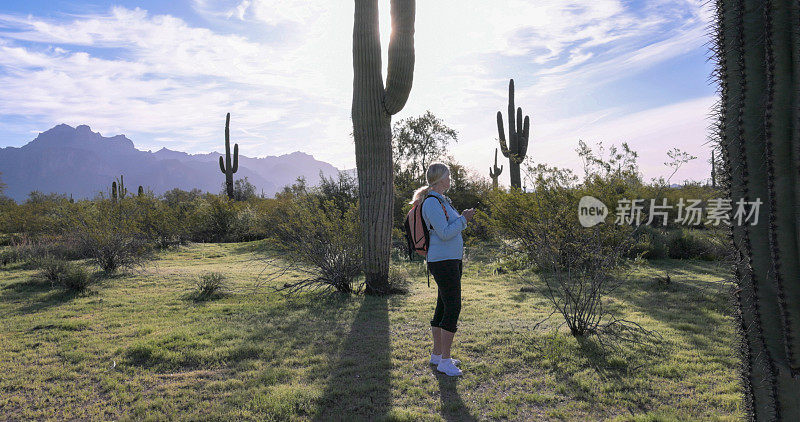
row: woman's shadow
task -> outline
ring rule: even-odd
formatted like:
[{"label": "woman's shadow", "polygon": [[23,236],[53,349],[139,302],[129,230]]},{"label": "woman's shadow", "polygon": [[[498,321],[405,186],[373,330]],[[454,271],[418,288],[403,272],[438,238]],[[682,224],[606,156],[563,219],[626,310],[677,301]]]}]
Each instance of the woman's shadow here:
[{"label": "woman's shadow", "polygon": [[431,372],[437,379],[439,386],[441,405],[441,409],[442,417],[448,421],[477,421],[478,419],[473,416],[462,400],[458,391],[457,387],[460,377],[452,377],[438,371],[434,365],[430,365]]}]

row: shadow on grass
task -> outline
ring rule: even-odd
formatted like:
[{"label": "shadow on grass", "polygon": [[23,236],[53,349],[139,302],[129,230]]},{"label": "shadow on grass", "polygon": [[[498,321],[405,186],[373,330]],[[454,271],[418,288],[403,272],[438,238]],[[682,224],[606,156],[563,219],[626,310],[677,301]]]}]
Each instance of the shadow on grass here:
[{"label": "shadow on grass", "polygon": [[431,372],[437,379],[439,387],[441,404],[441,413],[443,418],[447,421],[477,421],[478,419],[471,415],[469,410],[462,400],[460,395],[457,390],[457,386],[461,377],[451,377],[436,370],[436,366],[430,365]]},{"label": "shadow on grass", "polygon": [[10,302],[17,302],[23,304],[17,310],[18,314],[27,314],[36,313],[62,304],[70,301],[82,294],[51,285],[50,281],[33,277],[26,281],[16,282],[3,287],[4,292],[1,296],[3,301]]},{"label": "shadow on grass", "polygon": [[391,349],[388,310],[388,298],[384,297],[365,296],[361,305],[352,322],[349,332],[343,341],[329,369],[328,381],[319,403],[314,420],[374,420],[384,418],[391,407]]}]

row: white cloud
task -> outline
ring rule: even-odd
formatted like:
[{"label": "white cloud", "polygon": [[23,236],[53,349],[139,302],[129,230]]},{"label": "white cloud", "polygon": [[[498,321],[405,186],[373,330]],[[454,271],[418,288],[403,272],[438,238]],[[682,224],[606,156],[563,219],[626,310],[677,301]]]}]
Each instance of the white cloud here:
[{"label": "white cloud", "polygon": [[[219,148],[221,120],[231,111],[233,135],[251,147],[249,155],[281,154],[301,149],[342,168],[355,166],[349,120],[352,83],[352,3],[302,0],[193,0],[194,9],[206,18],[211,28],[224,27],[224,31],[192,26],[176,16],[152,15],[141,9],[112,8],[107,14],[77,17],[70,21],[0,14],[0,87],[0,114],[34,116],[45,126],[57,123],[88,124],[107,133],[118,131],[140,135],[136,142],[156,149],[164,146],[200,152]],[[564,95],[579,95],[589,87],[626,77],[701,46],[707,14],[698,0],[660,0],[637,12],[622,0],[545,0],[534,2],[519,0],[436,0],[417,3],[415,82],[408,105],[394,120],[432,110],[462,134],[455,157],[480,170],[485,167],[476,151],[491,151],[496,134],[494,111],[505,110],[507,77],[518,75],[517,96],[526,99],[525,110],[535,110],[536,131],[548,131],[548,122],[591,125],[591,120],[619,114],[620,110],[602,110],[575,117],[555,106]],[[380,0],[384,69],[389,33],[388,0]],[[97,49],[113,49],[114,55],[99,54]]]}]

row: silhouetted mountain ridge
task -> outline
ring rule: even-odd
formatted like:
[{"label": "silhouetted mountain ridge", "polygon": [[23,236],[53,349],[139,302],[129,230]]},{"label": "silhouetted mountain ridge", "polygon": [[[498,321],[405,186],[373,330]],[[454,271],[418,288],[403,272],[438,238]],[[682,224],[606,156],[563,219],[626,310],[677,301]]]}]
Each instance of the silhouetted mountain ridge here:
[{"label": "silhouetted mountain ridge", "polygon": [[[25,146],[0,148],[0,180],[7,185],[5,194],[19,202],[24,200],[32,190],[70,194],[76,199],[94,197],[99,191],[108,192],[112,181],[122,173],[125,177],[126,186],[133,192],[139,184],[157,194],[177,187],[185,190],[196,189],[216,193],[221,192],[224,179],[218,164],[220,153],[192,154],[163,148],[154,152],[137,150],[133,142],[124,135],[105,137],[83,124],[74,128],[63,123],[43,132]],[[247,177],[260,193],[263,188],[264,195],[271,196],[285,185],[293,183],[299,176],[305,176],[309,185],[318,184],[320,170],[327,177],[334,176],[338,169],[305,153],[295,152],[289,154],[256,158],[244,156],[240,150],[239,167],[234,179]]]}]

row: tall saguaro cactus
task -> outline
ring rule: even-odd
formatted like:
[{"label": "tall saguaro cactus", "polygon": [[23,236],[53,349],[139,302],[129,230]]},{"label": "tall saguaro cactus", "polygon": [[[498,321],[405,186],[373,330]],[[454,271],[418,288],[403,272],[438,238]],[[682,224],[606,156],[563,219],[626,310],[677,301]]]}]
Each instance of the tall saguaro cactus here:
[{"label": "tall saguaro cactus", "polygon": [[388,291],[388,272],[391,242],[393,199],[393,174],[391,136],[391,117],[403,108],[409,96],[412,84],[415,57],[414,40],[415,0],[391,0],[391,34],[388,53],[388,71],[385,88],[383,84],[379,27],[378,0],[355,0],[355,8],[353,38],[353,62],[354,72],[352,114],[358,179],[366,292],[370,294],[381,294]]},{"label": "tall saguaro cactus", "polygon": [[498,179],[503,169],[502,164],[499,169],[497,166],[497,147],[495,150],[494,166],[489,168],[489,174],[493,184],[493,189],[498,190]]},{"label": "tall saguaro cactus", "polygon": [[719,82],[721,98],[719,103],[718,140],[723,151],[724,183],[734,205],[741,199],[747,202],[762,200],[757,224],[739,225],[733,218],[731,234],[737,255],[734,271],[737,283],[738,317],[742,340],[743,376],[749,413],[753,420],[800,420],[800,253],[797,248],[800,240],[800,97],[800,4],[797,0],[716,0],[715,54],[717,63],[715,74]]},{"label": "tall saguaro cactus", "polygon": [[227,194],[230,199],[234,199],[234,191],[233,174],[237,172],[238,168],[238,143],[234,145],[233,162],[231,164],[230,139],[229,131],[230,119],[230,113],[227,113],[226,117],[225,134],[225,160],[221,155],[219,158],[220,169],[225,176],[226,190]]},{"label": "tall saguaro cactus", "polygon": [[511,187],[519,189],[521,187],[520,165],[524,160],[527,151],[529,138],[529,116],[525,116],[523,125],[522,108],[516,108],[516,119],[515,115],[514,92],[514,82],[512,78],[509,83],[509,93],[508,116],[509,123],[508,136],[508,146],[506,140],[502,115],[501,111],[497,111],[497,123],[501,150],[504,156],[509,158],[509,168]]}]

